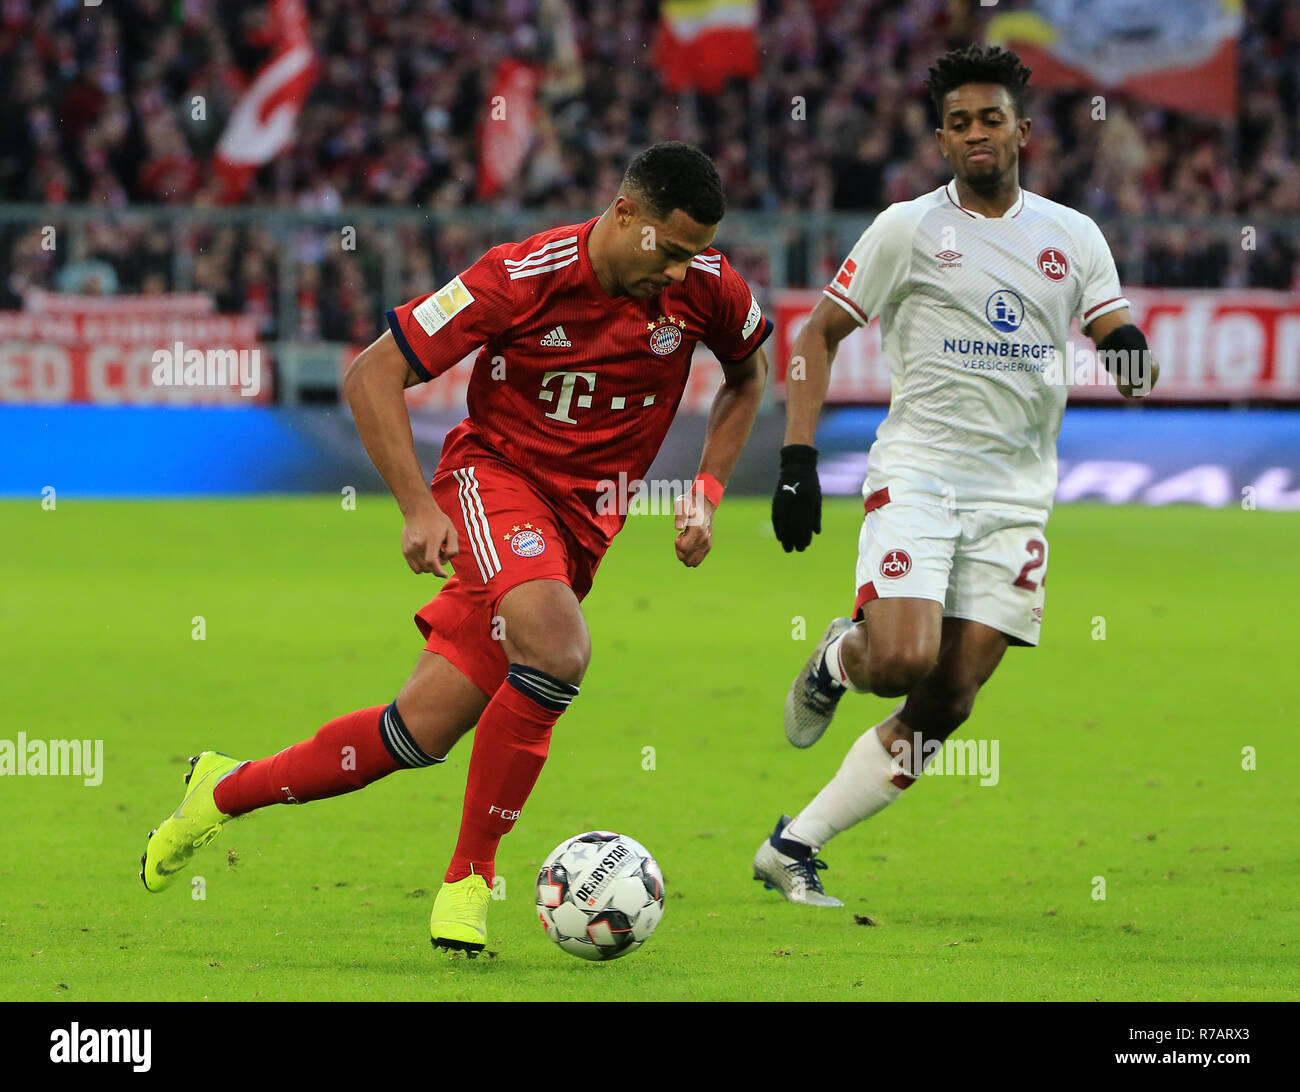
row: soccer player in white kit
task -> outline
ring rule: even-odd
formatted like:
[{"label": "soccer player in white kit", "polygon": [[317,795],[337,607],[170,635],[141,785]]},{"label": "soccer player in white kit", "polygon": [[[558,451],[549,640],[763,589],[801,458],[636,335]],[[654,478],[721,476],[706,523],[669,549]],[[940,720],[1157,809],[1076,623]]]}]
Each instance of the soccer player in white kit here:
[{"label": "soccer player in white kit", "polygon": [[1057,481],[1056,441],[1067,396],[1067,333],[1076,317],[1126,398],[1148,394],[1159,370],[1130,314],[1107,243],[1090,217],[1019,188],[1017,160],[1031,133],[1023,102],[1029,71],[1013,52],[973,46],[942,56],[926,82],[942,124],[935,134],[955,177],[948,184],[917,199],[889,206],[862,234],[794,343],[787,381],[787,425],[773,512],[773,528],[786,551],[805,549],[820,529],[820,495],[814,439],[836,345],[880,315],[884,349],[892,367],[892,400],[869,455],[853,617],[834,619],[786,696],[785,731],[792,745],[806,748],[821,738],[845,690],[906,699],[889,716],[855,741],[836,775],[793,820],[783,815],[754,858],[754,876],[792,901],[825,906],[843,905],[823,890],[817,853],[831,838],[889,805],[918,778],[940,743],[969,717],[978,690],[991,676],[1009,645],[1036,646],[1042,617],[1048,550],[1045,528]]}]

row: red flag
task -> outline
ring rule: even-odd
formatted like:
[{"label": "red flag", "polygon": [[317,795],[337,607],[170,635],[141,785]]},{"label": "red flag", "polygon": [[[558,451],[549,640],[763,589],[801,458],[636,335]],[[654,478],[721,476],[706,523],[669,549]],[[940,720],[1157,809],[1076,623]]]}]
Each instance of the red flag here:
[{"label": "red flag", "polygon": [[301,0],[273,0],[268,27],[259,37],[273,44],[274,52],[235,107],[214,154],[214,167],[223,184],[222,203],[232,203],[239,200],[258,167],[274,158],[292,141],[299,113],[315,79],[316,65],[307,34],[306,12]]},{"label": "red flag", "polygon": [[675,93],[691,87],[709,95],[720,92],[728,79],[735,76],[751,78],[758,73],[757,0],[664,0],[661,9],[661,19],[653,50],[653,59],[660,72],[667,90]]},{"label": "red flag", "polygon": [[477,180],[477,195],[481,200],[492,197],[517,174],[531,146],[537,122],[537,96],[539,76],[533,66],[506,58],[498,63],[490,91],[487,113],[479,128],[480,159]]}]

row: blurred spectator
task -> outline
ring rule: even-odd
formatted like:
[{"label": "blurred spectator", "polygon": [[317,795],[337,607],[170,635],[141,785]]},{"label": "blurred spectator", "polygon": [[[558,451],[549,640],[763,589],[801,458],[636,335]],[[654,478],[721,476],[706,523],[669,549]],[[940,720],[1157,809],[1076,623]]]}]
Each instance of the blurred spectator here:
[{"label": "blurred spectator", "polygon": [[92,295],[108,295],[116,293],[118,286],[117,274],[112,265],[96,259],[88,259],[81,261],[69,263],[61,269],[55,281],[56,289],[62,293]]}]

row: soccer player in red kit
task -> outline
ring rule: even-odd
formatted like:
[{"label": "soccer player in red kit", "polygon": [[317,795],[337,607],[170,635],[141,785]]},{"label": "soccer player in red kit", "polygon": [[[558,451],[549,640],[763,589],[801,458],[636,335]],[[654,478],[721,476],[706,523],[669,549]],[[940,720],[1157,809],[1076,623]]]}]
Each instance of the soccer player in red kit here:
[{"label": "soccer player in red kit", "polygon": [[[141,875],[149,891],[167,887],[195,850],[215,837],[224,821],[274,803],[301,803],[353,791],[398,769],[438,764],[462,735],[475,726],[460,833],[430,920],[433,945],[476,952],[483,949],[497,844],[516,822],[544,763],[553,726],[578,693],[591,651],[581,604],[605,551],[625,520],[626,505],[609,506],[609,482],[641,480],[661,445],[685,388],[693,348],[702,341],[721,361],[724,379],[713,405],[697,477],[677,503],[675,553],[686,566],[698,566],[711,548],[712,518],[759,408],[768,370],[762,344],[772,329],[743,279],[711,245],[725,206],[720,180],[709,158],[690,145],[667,141],[643,151],[629,164],[617,196],[599,218],[496,247],[444,287],[388,312],[389,330],[356,358],[343,385],[363,442],[405,516],[401,549],[412,571],[447,577],[446,562],[456,559],[455,573],[415,620],[428,643],[396,701],[339,717],[307,739],[271,757],[246,763],[209,751],[194,760],[182,806],[150,836]],[[402,390],[434,379],[476,348],[466,419],[448,434],[430,489],[418,464]]]}]

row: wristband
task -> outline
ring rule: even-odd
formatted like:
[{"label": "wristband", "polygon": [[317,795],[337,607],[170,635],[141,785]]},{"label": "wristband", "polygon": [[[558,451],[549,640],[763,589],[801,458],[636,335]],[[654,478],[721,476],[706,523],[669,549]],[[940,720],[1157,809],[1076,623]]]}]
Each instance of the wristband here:
[{"label": "wristband", "polygon": [[717,509],[725,492],[725,488],[717,478],[707,473],[699,473],[692,483],[691,490],[702,492],[711,503],[715,509]]}]

